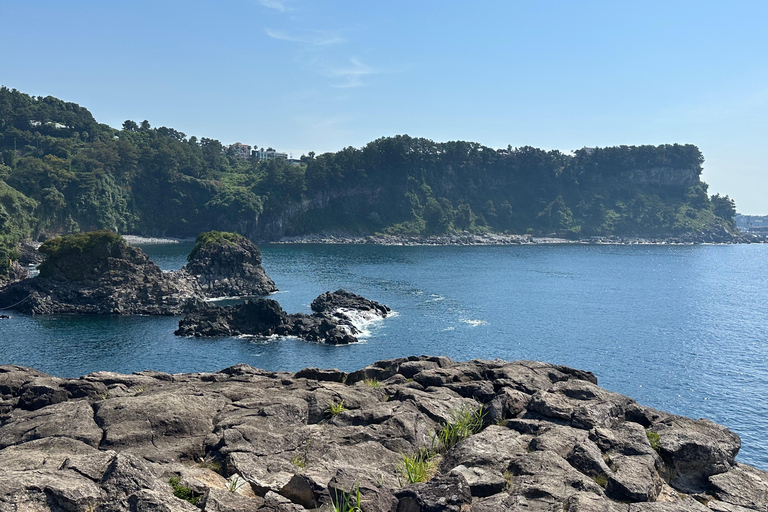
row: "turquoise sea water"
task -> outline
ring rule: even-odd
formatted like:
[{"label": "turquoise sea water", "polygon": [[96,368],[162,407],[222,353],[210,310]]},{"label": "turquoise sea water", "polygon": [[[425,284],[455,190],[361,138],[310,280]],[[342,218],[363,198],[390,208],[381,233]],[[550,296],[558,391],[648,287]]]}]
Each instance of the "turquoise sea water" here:
[{"label": "turquoise sea water", "polygon": [[[731,428],[743,437],[740,460],[768,470],[768,297],[768,245],[703,246],[401,247],[326,245],[262,245],[263,265],[281,290],[274,296],[287,312],[309,311],[309,303],[323,291],[344,288],[388,305],[398,314],[370,327],[370,334],[359,344],[342,347],[323,346],[292,339],[260,341],[249,339],[194,339],[174,337],[178,317],[97,318],[16,316],[0,322],[0,362],[31,366],[55,375],[72,377],[98,370],[128,372],[149,369],[171,372],[213,371],[241,362],[272,370],[297,370],[310,365],[353,370],[380,359],[416,354],[442,354],[458,360],[477,358],[532,359],[563,364],[595,372],[601,386],[631,396],[644,405],[696,418],[706,417]],[[143,246],[163,269],[180,268],[191,245]]]}]

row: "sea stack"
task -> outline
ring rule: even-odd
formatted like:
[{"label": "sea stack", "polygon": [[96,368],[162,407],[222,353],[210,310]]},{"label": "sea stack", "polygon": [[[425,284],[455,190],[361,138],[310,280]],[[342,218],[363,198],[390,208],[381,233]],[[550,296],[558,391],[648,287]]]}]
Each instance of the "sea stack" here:
[{"label": "sea stack", "polygon": [[188,264],[182,269],[196,278],[204,294],[209,298],[263,296],[278,290],[275,284],[267,275],[261,264],[261,256],[258,247],[245,237],[235,233],[209,231],[198,235],[195,246],[188,257]]}]

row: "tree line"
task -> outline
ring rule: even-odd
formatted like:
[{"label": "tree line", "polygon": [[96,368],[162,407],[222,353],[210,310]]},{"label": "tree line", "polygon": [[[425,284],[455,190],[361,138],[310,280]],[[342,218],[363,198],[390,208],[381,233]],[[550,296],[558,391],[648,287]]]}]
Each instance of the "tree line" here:
[{"label": "tree line", "polygon": [[119,130],[97,122],[86,108],[51,97],[34,97],[3,86],[0,90],[0,268],[17,256],[14,249],[21,238],[43,238],[57,234],[104,229],[122,233],[185,237],[211,230],[236,231],[254,239],[338,229],[353,233],[434,234],[458,231],[556,234],[575,237],[598,235],[669,235],[723,225],[732,230],[735,207],[731,198],[707,195],[707,185],[699,180],[704,157],[694,145],[628,146],[580,149],[570,154],[525,146],[493,149],[474,142],[456,141],[441,143],[405,135],[377,139],[360,148],[347,147],[337,152],[303,156],[299,165],[280,160],[260,161],[241,158],[215,139],[193,137],[169,127],[152,127],[149,122],[126,120]]}]

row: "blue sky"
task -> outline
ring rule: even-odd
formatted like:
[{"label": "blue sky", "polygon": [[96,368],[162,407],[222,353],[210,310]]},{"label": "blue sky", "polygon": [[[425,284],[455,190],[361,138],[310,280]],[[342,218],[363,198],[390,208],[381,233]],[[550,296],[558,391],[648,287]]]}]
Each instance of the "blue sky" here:
[{"label": "blue sky", "polygon": [[294,154],[333,151],[349,146],[359,147],[378,137],[405,134],[437,140],[472,140],[494,148],[526,145],[567,151],[586,146],[692,143],[700,147],[706,159],[703,177],[711,191],[732,196],[743,214],[768,214],[768,29],[768,2],[762,1],[476,1],[329,1],[323,0],[111,1],[0,0],[0,84],[34,95],[51,95],[86,106],[99,121],[118,128],[125,119],[149,120],[152,126],[170,126],[188,134],[275,148]]}]

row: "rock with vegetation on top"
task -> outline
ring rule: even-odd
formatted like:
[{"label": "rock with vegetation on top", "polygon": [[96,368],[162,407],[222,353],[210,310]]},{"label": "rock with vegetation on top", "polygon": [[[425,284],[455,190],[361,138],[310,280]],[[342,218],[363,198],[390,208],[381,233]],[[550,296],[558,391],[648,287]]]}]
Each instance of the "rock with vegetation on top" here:
[{"label": "rock with vegetation on top", "polygon": [[227,306],[203,305],[180,321],[176,334],[182,336],[230,336],[243,335],[270,336],[274,335],[293,336],[309,341],[331,344],[345,344],[357,342],[356,335],[361,332],[355,322],[364,322],[385,318],[390,312],[388,307],[355,294],[340,289],[335,292],[326,292],[312,302],[313,315],[309,315],[302,313],[286,314],[277,301],[270,299],[259,299],[249,300],[240,305]]},{"label": "rock with vegetation on top", "polygon": [[0,293],[0,307],[10,307],[27,314],[181,314],[204,299],[204,295],[196,280],[187,274],[178,272],[163,272],[141,249],[129,246],[119,235],[109,231],[95,231],[64,236],[48,240],[38,250],[47,257],[39,266],[39,276],[10,285]]},{"label": "rock with vegetation on top", "polygon": [[354,372],[309,368],[296,373],[269,372],[241,364],[214,373],[174,374],[147,371],[126,375],[100,371],[75,379],[60,379],[20,366],[0,366],[0,510],[92,510],[126,512],[140,510],[268,511],[351,510],[356,506],[367,512],[488,512],[502,510],[555,511],[645,511],[738,512],[765,511],[768,504],[768,472],[734,462],[740,443],[737,435],[709,421],[683,418],[642,406],[627,397],[601,389],[592,373],[540,362],[481,361],[455,362],[445,357],[420,356],[381,361]]},{"label": "rock with vegetation on top", "polygon": [[188,257],[188,264],[183,268],[196,278],[205,295],[210,298],[245,296],[261,296],[277,291],[275,284],[268,276],[261,265],[261,256],[258,247],[245,237],[235,233],[209,231],[198,235],[195,246]]}]

